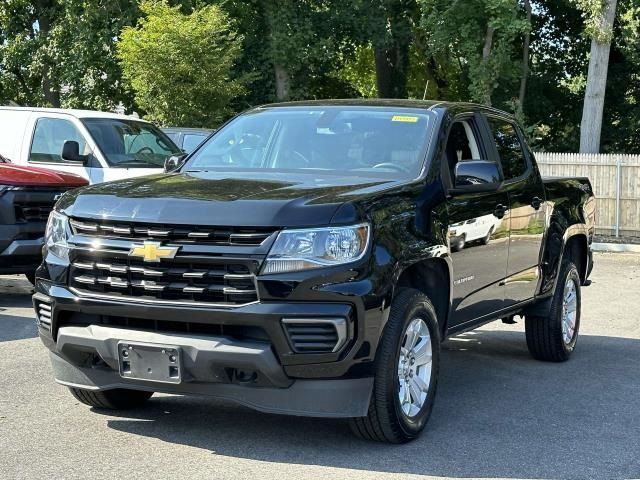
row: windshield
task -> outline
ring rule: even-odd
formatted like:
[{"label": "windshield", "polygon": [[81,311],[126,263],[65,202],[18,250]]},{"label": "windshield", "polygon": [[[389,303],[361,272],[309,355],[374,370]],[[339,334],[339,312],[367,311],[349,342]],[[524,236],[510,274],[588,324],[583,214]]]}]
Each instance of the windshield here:
[{"label": "windshield", "polygon": [[102,118],[100,119],[84,119],[83,122],[111,167],[162,168],[166,159],[171,156],[182,152],[167,136],[156,127],[149,123],[132,120]]},{"label": "windshield", "polygon": [[259,169],[300,170],[313,169],[340,172],[367,172],[386,176],[416,178],[422,168],[428,137],[431,127],[432,112],[421,109],[369,107],[280,107],[271,109],[260,110],[239,116],[222,128],[192,155],[185,167],[186,171],[228,168],[239,169]]}]

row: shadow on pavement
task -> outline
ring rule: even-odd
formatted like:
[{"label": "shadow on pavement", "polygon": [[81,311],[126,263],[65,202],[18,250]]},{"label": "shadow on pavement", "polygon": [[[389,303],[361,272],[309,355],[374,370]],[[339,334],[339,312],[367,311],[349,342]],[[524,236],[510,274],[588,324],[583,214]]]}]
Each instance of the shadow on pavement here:
[{"label": "shadow on pavement", "polygon": [[439,392],[432,418],[424,435],[410,444],[395,446],[364,442],[353,437],[344,421],[301,418],[262,414],[212,399],[165,396],[153,398],[146,409],[119,413],[115,420],[110,412],[108,426],[116,430],[209,450],[218,455],[263,461],[449,477],[552,478],[640,478],[640,340],[614,337],[582,336],[575,354],[569,363],[557,364],[537,362],[529,358],[522,333],[501,331],[477,331],[453,338],[444,345]]},{"label": "shadow on pavement", "polygon": [[[37,333],[32,308],[31,296],[33,292],[32,286],[21,276],[0,276],[0,342],[19,340],[36,337]],[[16,309],[26,309],[26,315],[17,315]]]},{"label": "shadow on pavement", "polygon": [[37,337],[37,328],[35,324],[35,319],[21,316],[7,315],[3,314],[3,308],[0,306],[0,343],[9,341],[20,340]]}]

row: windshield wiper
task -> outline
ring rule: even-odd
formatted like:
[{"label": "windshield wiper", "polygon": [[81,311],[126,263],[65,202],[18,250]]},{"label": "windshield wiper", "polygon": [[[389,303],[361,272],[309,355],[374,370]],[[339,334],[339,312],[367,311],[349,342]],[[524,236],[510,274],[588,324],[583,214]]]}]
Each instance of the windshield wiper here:
[{"label": "windshield wiper", "polygon": [[161,168],[161,165],[160,165],[153,163],[140,160],[132,160],[124,162],[119,162],[114,164],[115,167],[130,166],[137,166],[142,165],[154,168]]}]

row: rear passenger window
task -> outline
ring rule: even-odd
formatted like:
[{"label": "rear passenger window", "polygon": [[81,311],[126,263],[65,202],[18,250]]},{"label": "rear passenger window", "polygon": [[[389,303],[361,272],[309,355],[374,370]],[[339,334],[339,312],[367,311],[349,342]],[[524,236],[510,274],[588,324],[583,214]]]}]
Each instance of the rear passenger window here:
[{"label": "rear passenger window", "polygon": [[513,124],[505,121],[493,118],[488,119],[501,161],[505,182],[522,176],[527,172],[527,163],[520,139]]},{"label": "rear passenger window", "polygon": [[182,149],[186,152],[189,153],[193,151],[203,142],[206,137],[206,135],[185,134],[183,141]]},{"label": "rear passenger window", "polygon": [[29,158],[29,162],[62,163],[63,161],[61,155],[64,142],[68,140],[78,141],[80,154],[87,154],[87,146],[84,138],[72,122],[64,119],[54,118],[41,118],[37,120],[33,138]]}]

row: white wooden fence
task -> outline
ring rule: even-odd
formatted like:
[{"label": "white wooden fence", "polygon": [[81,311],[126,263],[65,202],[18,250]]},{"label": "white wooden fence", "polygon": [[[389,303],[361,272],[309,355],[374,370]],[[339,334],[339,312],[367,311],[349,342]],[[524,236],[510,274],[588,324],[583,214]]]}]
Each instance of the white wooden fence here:
[{"label": "white wooden fence", "polygon": [[596,197],[596,233],[600,235],[626,237],[640,237],[640,155],[594,154],[541,153],[534,153],[542,174],[546,176],[582,176],[589,177]]}]

